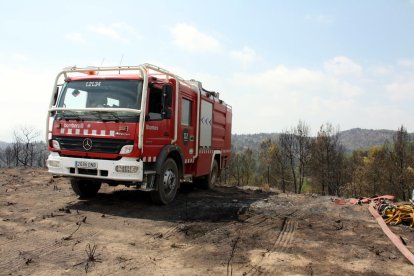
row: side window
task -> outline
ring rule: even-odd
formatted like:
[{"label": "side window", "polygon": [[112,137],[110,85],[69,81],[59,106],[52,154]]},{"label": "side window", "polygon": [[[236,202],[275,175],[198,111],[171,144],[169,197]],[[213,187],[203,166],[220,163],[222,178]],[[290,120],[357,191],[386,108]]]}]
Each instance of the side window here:
[{"label": "side window", "polygon": [[181,120],[181,124],[184,125],[190,126],[192,123],[191,119],[192,115],[192,102],[189,100],[183,98],[182,101],[182,105]]},{"label": "side window", "polygon": [[150,90],[148,108],[148,113],[150,120],[158,120],[162,119],[162,108],[163,110],[162,101],[162,90],[154,87],[153,86]]}]

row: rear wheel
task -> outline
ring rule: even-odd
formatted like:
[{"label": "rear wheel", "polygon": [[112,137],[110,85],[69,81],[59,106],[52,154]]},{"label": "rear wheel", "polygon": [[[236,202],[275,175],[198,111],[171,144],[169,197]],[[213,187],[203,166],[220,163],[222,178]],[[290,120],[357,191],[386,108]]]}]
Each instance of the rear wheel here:
[{"label": "rear wheel", "polygon": [[71,179],[71,185],[74,192],[81,198],[89,198],[95,196],[101,187],[101,182],[92,180],[80,179]]},{"label": "rear wheel", "polygon": [[161,168],[160,174],[155,177],[156,184],[158,189],[151,192],[151,197],[154,203],[164,205],[171,203],[174,199],[176,195],[180,180],[177,165],[173,159],[169,158],[164,163]]},{"label": "rear wheel", "polygon": [[213,165],[209,175],[202,177],[198,178],[197,177],[195,182],[202,188],[205,189],[212,189],[216,186],[217,182],[218,174],[218,164],[216,160],[214,160],[213,163]]}]

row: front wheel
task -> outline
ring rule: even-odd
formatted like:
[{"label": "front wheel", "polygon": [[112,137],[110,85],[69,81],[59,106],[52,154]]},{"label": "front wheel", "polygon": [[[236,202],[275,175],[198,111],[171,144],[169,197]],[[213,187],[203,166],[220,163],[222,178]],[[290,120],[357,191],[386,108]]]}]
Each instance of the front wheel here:
[{"label": "front wheel", "polygon": [[160,174],[156,176],[155,182],[157,186],[157,190],[151,192],[151,197],[154,203],[161,205],[165,205],[171,203],[175,198],[180,181],[179,176],[177,165],[173,159],[169,158],[164,163],[161,168]]},{"label": "front wheel", "polygon": [[101,187],[101,182],[97,181],[90,180],[84,179],[71,179],[71,185],[74,192],[81,198],[89,198],[95,196]]}]

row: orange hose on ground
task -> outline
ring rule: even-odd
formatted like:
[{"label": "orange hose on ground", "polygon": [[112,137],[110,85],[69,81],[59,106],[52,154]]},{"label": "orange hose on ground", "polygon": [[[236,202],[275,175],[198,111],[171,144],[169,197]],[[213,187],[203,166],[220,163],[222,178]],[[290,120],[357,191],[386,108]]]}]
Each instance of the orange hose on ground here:
[{"label": "orange hose on ground", "polygon": [[372,205],[369,205],[369,210],[372,215],[377,221],[383,231],[394,244],[401,253],[414,265],[414,256],[407,248],[402,242],[400,238],[393,233],[389,228],[379,213],[374,209]]}]

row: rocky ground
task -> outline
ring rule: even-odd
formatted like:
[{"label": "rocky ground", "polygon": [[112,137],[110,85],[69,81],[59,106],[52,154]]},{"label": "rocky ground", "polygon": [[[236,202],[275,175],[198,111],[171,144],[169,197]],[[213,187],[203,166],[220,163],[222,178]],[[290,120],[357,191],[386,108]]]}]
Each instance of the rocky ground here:
[{"label": "rocky ground", "polygon": [[[228,187],[220,187],[213,191],[200,190],[189,185],[183,186],[174,203],[168,206],[155,206],[151,202],[148,194],[137,191],[132,188],[103,186],[97,197],[90,200],[78,200],[72,191],[67,179],[59,178],[53,179],[44,169],[0,169],[0,275],[13,275],[77,275],[85,273],[101,275],[285,275],[359,275],[363,274],[382,275],[411,275],[414,268],[391,243],[371,216],[366,206],[340,206],[333,203],[332,198],[313,195],[298,195]],[[410,250],[414,253],[414,231],[406,226],[392,227],[393,232],[401,236]]]}]

